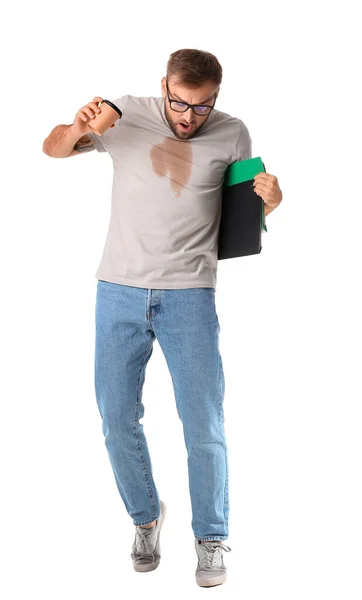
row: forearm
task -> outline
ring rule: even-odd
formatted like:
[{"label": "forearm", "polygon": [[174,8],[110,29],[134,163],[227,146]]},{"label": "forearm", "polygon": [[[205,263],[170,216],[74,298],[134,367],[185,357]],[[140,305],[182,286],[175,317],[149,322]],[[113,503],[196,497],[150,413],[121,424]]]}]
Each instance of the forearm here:
[{"label": "forearm", "polygon": [[59,125],[55,127],[44,141],[43,146],[43,152],[52,157],[59,158],[63,158],[69,155],[77,141],[84,135],[74,130],[73,124],[71,125]]},{"label": "forearm", "polygon": [[264,202],[264,215],[267,216],[271,211],[272,213],[272,209],[273,211],[275,207],[272,207],[270,206]]}]

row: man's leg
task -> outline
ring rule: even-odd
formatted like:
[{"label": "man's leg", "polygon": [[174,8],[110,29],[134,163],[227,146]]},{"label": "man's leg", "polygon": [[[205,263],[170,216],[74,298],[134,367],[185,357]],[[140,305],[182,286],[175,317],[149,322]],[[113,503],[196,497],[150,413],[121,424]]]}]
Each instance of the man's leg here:
[{"label": "man's leg", "polygon": [[96,400],[102,419],[102,428],[105,438],[105,443],[109,456],[118,489],[128,513],[132,517],[134,525],[154,524],[160,513],[160,502],[153,478],[151,462],[143,427],[139,421],[144,415],[144,405],[142,401],[142,392],[145,376],[146,365],[152,354],[154,335],[147,322],[145,312],[147,289],[131,287],[99,280],[97,287],[96,310],[95,377]]},{"label": "man's leg", "polygon": [[228,459],[224,428],[223,400],[225,387],[222,362],[219,350],[219,333],[220,329],[215,304],[215,293],[213,288],[189,288],[187,289],[165,289],[160,296],[160,307],[152,319],[152,325],[168,365],[173,383],[178,414],[183,424],[184,437],[188,455],[188,467],[190,494],[193,514],[192,525],[195,537],[202,541],[225,540],[228,536],[229,499],[228,494]]}]

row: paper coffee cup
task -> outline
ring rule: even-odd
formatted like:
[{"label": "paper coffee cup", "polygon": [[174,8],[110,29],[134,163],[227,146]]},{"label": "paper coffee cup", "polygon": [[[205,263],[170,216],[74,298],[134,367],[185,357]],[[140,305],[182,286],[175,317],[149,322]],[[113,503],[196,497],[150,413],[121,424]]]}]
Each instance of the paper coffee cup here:
[{"label": "paper coffee cup", "polygon": [[96,116],[88,123],[88,127],[90,130],[98,135],[101,135],[108,129],[115,126],[115,122],[120,118],[122,118],[122,112],[115,104],[108,100],[104,99],[103,101],[98,103],[99,108],[100,106],[101,112],[96,114]]}]

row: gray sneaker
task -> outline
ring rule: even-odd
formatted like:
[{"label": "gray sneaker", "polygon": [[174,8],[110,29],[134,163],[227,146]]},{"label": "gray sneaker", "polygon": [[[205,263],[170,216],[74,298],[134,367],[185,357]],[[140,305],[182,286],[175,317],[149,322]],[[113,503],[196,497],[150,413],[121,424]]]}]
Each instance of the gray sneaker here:
[{"label": "gray sneaker", "polygon": [[160,534],[166,512],[166,506],[164,502],[160,500],[161,514],[154,527],[150,528],[135,526],[135,539],[133,543],[131,556],[133,561],[133,566],[136,571],[141,572],[151,571],[157,568],[160,562],[161,557],[160,548]]},{"label": "gray sneaker", "polygon": [[223,562],[223,550],[228,552],[232,549],[220,541],[206,541],[202,542],[195,537],[195,547],[198,558],[198,564],[195,574],[196,578],[196,582],[199,586],[206,587],[220,585],[226,581],[226,567]]}]

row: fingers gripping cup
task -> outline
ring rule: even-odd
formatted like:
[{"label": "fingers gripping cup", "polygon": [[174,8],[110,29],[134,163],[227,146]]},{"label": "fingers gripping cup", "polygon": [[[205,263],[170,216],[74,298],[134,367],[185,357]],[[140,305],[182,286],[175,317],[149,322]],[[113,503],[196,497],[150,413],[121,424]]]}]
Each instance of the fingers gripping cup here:
[{"label": "fingers gripping cup", "polygon": [[108,129],[115,126],[115,122],[122,117],[122,111],[114,104],[108,100],[104,100],[98,104],[101,110],[88,124],[88,128],[97,135],[101,135]]}]

